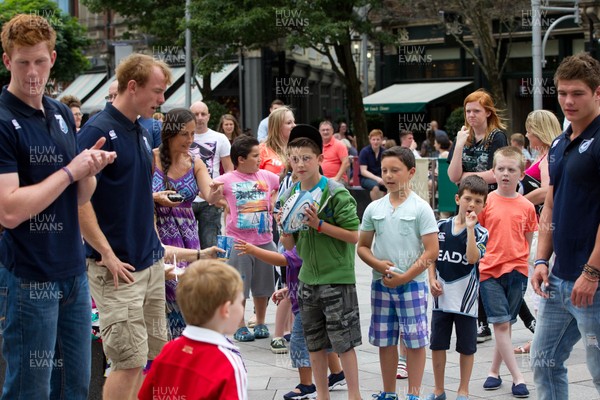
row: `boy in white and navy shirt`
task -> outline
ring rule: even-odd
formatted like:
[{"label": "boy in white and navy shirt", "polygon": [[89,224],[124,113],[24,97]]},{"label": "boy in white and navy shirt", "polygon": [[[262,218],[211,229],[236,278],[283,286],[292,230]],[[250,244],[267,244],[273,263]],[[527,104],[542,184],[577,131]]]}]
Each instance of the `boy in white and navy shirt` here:
[{"label": "boy in white and navy shirt", "polygon": [[488,184],[480,177],[474,175],[466,178],[461,182],[456,199],[459,209],[457,216],[438,222],[439,255],[435,268],[435,274],[430,274],[431,292],[434,297],[431,330],[430,346],[434,371],[435,387],[434,392],[428,396],[426,400],[438,400],[446,398],[444,388],[445,351],[449,349],[453,324],[456,328],[457,338],[456,350],[460,355],[460,370],[466,373],[461,374],[457,399],[468,399],[468,387],[477,346],[477,325],[479,282],[478,263],[485,253],[488,236],[487,230],[478,224],[477,215],[484,207],[488,191]]}]

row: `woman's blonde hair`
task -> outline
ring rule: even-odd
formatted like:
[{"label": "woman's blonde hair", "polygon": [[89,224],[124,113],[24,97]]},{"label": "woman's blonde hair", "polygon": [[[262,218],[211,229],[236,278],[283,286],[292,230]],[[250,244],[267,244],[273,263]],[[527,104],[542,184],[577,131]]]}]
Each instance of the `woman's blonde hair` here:
[{"label": "woman's blonde hair", "polygon": [[484,108],[486,112],[490,112],[490,114],[487,118],[487,130],[483,141],[487,140],[491,132],[495,129],[505,130],[506,128],[499,115],[499,111],[495,107],[492,96],[488,92],[483,89],[479,89],[468,95],[465,99],[463,105],[465,109],[465,125],[469,130],[469,136],[467,140],[467,145],[471,145],[475,143],[475,132],[469,124],[466,115],[466,104],[473,102],[477,102]]},{"label": "woman's blonde hair", "polygon": [[273,150],[279,157],[283,165],[287,164],[286,150],[287,144],[281,136],[281,129],[285,122],[286,113],[289,112],[293,115],[293,111],[289,108],[284,106],[275,110],[269,115],[268,124],[268,131],[267,138],[265,142],[266,146]]},{"label": "woman's blonde hair", "polygon": [[549,147],[555,138],[562,133],[562,129],[556,116],[551,112],[547,110],[536,110],[529,113],[525,123],[526,130],[538,137],[540,141]]}]

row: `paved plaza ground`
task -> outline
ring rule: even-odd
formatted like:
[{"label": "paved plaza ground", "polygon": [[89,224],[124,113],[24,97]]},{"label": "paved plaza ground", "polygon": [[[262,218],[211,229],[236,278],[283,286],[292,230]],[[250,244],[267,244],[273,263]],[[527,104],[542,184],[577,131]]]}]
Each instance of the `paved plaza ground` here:
[{"label": "paved plaza ground", "polygon": [[[289,354],[277,355],[271,353],[269,338],[247,343],[238,343],[248,368],[249,388],[249,399],[256,400],[282,399],[284,394],[291,390],[299,383],[297,371],[290,366]],[[368,332],[370,313],[370,290],[371,274],[370,269],[357,256],[356,263],[357,289],[360,309],[363,344],[356,349],[358,358],[360,386],[363,399],[370,399],[372,394],[381,390],[381,383],[377,349],[368,343]],[[475,364],[470,387],[470,399],[513,399],[511,392],[511,379],[507,369],[503,366],[500,372],[504,380],[502,387],[494,392],[481,389],[491,363],[494,341],[487,341],[479,346],[475,358]],[[570,399],[600,400],[600,396],[594,386],[586,366],[583,346],[580,341],[574,349],[568,362]],[[449,400],[454,400],[459,381],[459,354],[454,351],[455,339],[447,356],[446,377],[446,391]],[[101,400],[101,387],[103,383],[100,345],[94,342],[93,349],[92,381],[90,387],[90,400]],[[531,394],[530,399],[536,399],[537,395],[529,366],[529,356],[518,354],[517,359],[526,379]],[[531,339],[532,335],[519,320],[513,327],[513,341],[515,345],[522,344]],[[428,350],[423,384],[424,395],[430,393],[434,384],[430,351]],[[338,387],[331,394],[331,400],[347,399],[346,387]],[[275,307],[270,303],[267,314],[267,323],[272,333],[274,328]],[[398,394],[404,394],[407,386],[407,380],[398,380]],[[0,358],[0,383],[4,375],[4,361]],[[248,300],[247,317],[253,309],[252,300]]]}]

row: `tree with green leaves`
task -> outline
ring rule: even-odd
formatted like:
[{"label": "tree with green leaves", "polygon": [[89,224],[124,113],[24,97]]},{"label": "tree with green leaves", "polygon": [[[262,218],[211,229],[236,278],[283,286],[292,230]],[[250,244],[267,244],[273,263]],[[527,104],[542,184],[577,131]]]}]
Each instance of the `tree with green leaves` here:
[{"label": "tree with green leaves", "polygon": [[[90,64],[82,50],[90,44],[86,37],[84,28],[72,17],[62,12],[55,1],[49,0],[4,0],[0,5],[0,24],[2,25],[18,14],[34,14],[39,15],[47,19],[57,33],[57,37],[55,49],[58,56],[50,76],[51,81],[58,82],[70,82],[80,74],[90,68]],[[10,72],[6,70],[5,65],[0,65],[0,85],[6,85],[10,80]]]},{"label": "tree with green leaves", "polygon": [[[362,98],[361,83],[353,57],[351,45],[353,36],[366,34],[372,39],[384,43],[394,43],[392,36],[376,29],[368,14],[382,11],[383,1],[351,0],[344,1],[322,0],[228,0],[191,0],[191,28],[193,38],[194,60],[202,58],[202,62],[197,62],[197,68],[206,79],[208,72],[219,71],[226,56],[235,54],[240,48],[253,49],[270,46],[280,49],[297,46],[314,49],[329,60],[333,70],[345,85],[348,98],[348,107],[355,132],[362,144],[367,142],[367,128]],[[162,0],[158,2],[147,0],[83,0],[92,11],[111,9],[127,17],[132,26],[155,36],[157,43],[176,43],[183,47],[183,34],[185,27],[183,20],[185,10],[180,0]],[[203,97],[209,98],[204,91],[208,82],[204,82]]]},{"label": "tree with green leaves", "polygon": [[446,34],[450,36],[469,54],[485,76],[489,84],[491,93],[495,100],[495,104],[498,109],[505,110],[507,104],[502,82],[502,77],[509,59],[511,50],[514,33],[520,29],[522,17],[531,9],[530,0],[385,0],[386,8],[389,12],[384,17],[387,25],[396,26],[400,23],[418,20],[426,22],[436,21],[445,28]]},{"label": "tree with green leaves", "polygon": [[361,145],[367,144],[367,127],[362,97],[361,84],[352,52],[352,37],[365,34],[373,40],[383,43],[394,43],[394,37],[377,29],[370,19],[369,14],[383,11],[383,1],[350,0],[341,2],[329,0],[258,0],[251,2],[236,0],[225,2],[218,0],[194,0],[191,25],[194,31],[201,33],[203,38],[211,42],[220,42],[232,46],[241,46],[252,48],[275,44],[281,47],[290,49],[296,46],[313,49],[328,59],[332,69],[345,85],[348,99],[348,108],[354,131]]}]

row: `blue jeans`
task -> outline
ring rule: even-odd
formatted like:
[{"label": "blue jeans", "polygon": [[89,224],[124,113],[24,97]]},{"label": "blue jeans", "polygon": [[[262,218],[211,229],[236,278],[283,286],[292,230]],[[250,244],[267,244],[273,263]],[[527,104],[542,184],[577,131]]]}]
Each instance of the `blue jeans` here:
[{"label": "blue jeans", "polygon": [[292,329],[290,341],[290,356],[293,368],[307,367],[311,367],[310,358],[304,335],[304,331],[302,325],[302,320],[299,311],[294,317],[293,327]]},{"label": "blue jeans", "polygon": [[198,224],[198,230],[201,249],[205,249],[209,247],[217,245],[217,235],[221,235],[221,223],[222,209],[218,207],[210,205],[205,201],[198,203],[193,203],[192,207]]},{"label": "blue jeans", "polygon": [[2,353],[7,364],[2,399],[75,399],[87,400],[91,365],[91,300],[86,273],[76,277],[59,281],[39,282],[18,278],[0,264],[0,325],[4,316],[3,333]]},{"label": "blue jeans", "polygon": [[571,302],[571,293],[575,282],[563,280],[551,274],[547,290],[550,295],[548,299],[541,299],[535,332],[531,350],[531,365],[534,375],[534,380],[539,399],[550,400],[557,400],[568,399],[568,388],[567,371],[565,364],[575,344],[583,337],[585,346],[587,365],[597,390],[600,394],[600,349],[599,345],[600,335],[600,290],[595,293],[593,306],[584,307],[575,307]]}]

